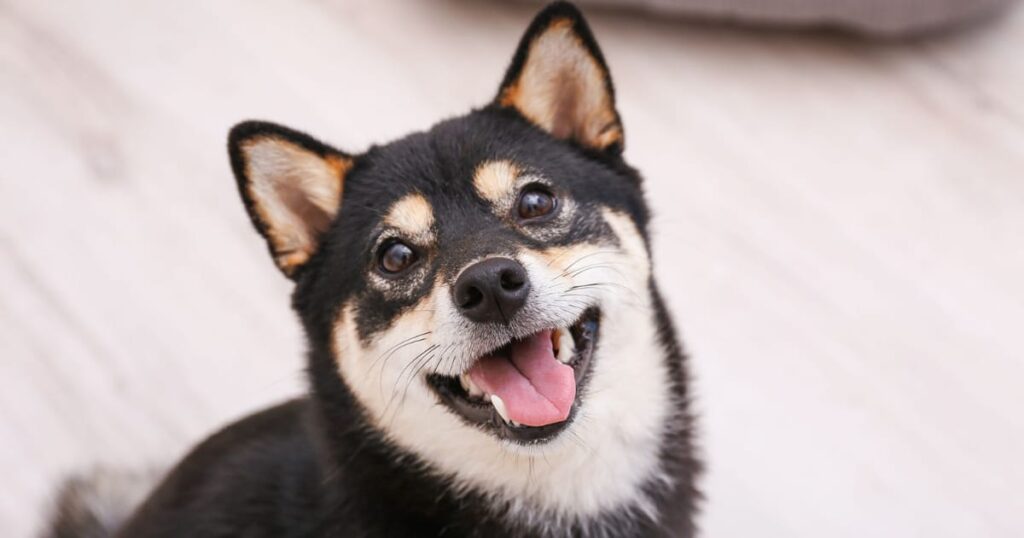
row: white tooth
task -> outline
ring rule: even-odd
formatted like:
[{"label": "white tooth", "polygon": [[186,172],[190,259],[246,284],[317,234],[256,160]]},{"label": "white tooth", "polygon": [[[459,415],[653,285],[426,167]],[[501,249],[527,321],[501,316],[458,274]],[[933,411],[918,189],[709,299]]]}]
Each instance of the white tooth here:
[{"label": "white tooth", "polygon": [[507,410],[504,403],[499,396],[492,394],[490,397],[490,401],[504,421],[510,422],[508,415]]},{"label": "white tooth", "polygon": [[484,392],[473,381],[471,377],[467,374],[460,375],[460,380],[464,389],[471,397],[478,397],[483,396]]},{"label": "white tooth", "polygon": [[557,358],[561,362],[567,364],[572,360],[575,352],[575,344],[569,329],[559,329],[558,338],[559,353]]}]

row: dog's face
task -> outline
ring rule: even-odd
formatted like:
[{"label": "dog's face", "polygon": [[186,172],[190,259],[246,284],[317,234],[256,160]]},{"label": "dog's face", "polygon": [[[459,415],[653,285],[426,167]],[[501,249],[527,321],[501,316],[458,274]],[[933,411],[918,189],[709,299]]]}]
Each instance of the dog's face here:
[{"label": "dog's face", "polygon": [[[296,304],[315,343],[330,348],[338,374],[363,408],[368,420],[386,437],[468,486],[508,499],[582,513],[604,508],[654,467],[657,435],[668,408],[667,381],[651,305],[645,209],[637,175],[621,161],[622,132],[606,65],[579,13],[563,5],[540,14],[527,32],[493,104],[357,156],[350,156],[299,133],[267,123],[244,123],[233,130],[230,139],[232,162],[246,205],[280,268],[299,283]],[[523,470],[535,456],[551,466],[542,480]]]}]

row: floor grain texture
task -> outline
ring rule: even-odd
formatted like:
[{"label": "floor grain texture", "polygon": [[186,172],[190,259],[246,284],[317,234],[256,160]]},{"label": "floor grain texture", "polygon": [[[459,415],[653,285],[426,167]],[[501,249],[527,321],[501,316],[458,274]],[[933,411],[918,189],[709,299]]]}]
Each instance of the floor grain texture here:
[{"label": "floor grain texture", "polygon": [[[590,17],[617,82],[630,160],[644,172],[655,212],[657,270],[692,355],[703,451],[709,464],[702,526],[706,536],[833,537],[1014,537],[1024,535],[1024,90],[1024,10],[983,27],[907,42],[872,43],[849,37],[710,27],[599,10]],[[168,463],[217,425],[302,390],[302,342],[287,301],[289,290],[246,220],[224,155],[225,130],[240,119],[258,117],[293,125],[356,152],[489,99],[534,6],[477,1],[123,2],[46,2],[7,0],[0,4],[0,408],[0,536],[30,536],[53,485],[63,473],[99,462],[132,468]]]}]

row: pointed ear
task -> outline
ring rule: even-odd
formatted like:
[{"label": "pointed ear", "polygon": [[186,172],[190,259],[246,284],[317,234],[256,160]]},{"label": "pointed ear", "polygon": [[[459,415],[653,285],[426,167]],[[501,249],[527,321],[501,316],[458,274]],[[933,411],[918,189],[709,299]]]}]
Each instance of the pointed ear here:
[{"label": "pointed ear", "polygon": [[244,204],[255,227],[266,240],[277,265],[288,277],[294,277],[297,271],[316,251],[322,234],[328,229],[340,206],[345,176],[352,166],[352,158],[302,133],[271,123],[249,121],[235,126],[229,134],[228,147],[231,164]]},{"label": "pointed ear", "polygon": [[555,2],[540,12],[524,34],[495,101],[499,107],[512,107],[533,123],[558,138],[572,140],[587,148],[620,153],[624,145],[623,130],[614,103],[614,91],[608,70],[597,44],[580,12],[568,2]]}]

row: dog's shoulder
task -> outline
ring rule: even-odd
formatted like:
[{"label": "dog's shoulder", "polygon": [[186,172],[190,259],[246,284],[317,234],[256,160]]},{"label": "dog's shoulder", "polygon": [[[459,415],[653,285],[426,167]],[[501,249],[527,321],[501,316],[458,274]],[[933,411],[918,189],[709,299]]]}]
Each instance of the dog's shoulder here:
[{"label": "dog's shoulder", "polygon": [[309,400],[296,399],[243,418],[212,435],[199,445],[170,472],[153,494],[137,511],[119,535],[124,536],[213,536],[226,529],[248,528],[257,533],[246,536],[300,536],[314,534],[320,500],[317,484],[321,474],[310,425]]}]

